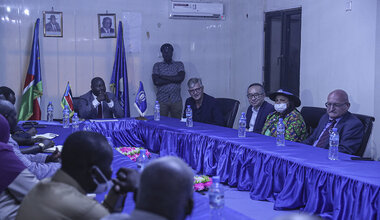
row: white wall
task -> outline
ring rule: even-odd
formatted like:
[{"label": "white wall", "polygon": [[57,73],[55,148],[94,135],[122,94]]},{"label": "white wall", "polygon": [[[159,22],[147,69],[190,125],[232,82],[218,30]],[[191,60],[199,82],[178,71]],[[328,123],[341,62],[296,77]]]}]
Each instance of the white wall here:
[{"label": "white wall", "polygon": [[[308,106],[316,106],[323,107],[329,92],[338,88],[344,89],[348,92],[351,105],[350,111],[356,113],[376,116],[379,111],[378,105],[376,109],[375,79],[378,80],[375,74],[375,54],[376,36],[380,36],[376,32],[376,28],[379,24],[378,17],[377,0],[359,1],[352,0],[352,11],[346,11],[346,0],[333,1],[327,0],[311,1],[313,0],[301,1],[292,0],[284,1],[268,0],[266,3],[266,11],[280,10],[289,8],[302,7],[301,53],[301,66],[300,71],[301,75],[300,96],[303,105]],[[374,144],[380,139],[376,138],[371,138],[367,148],[366,155],[370,154],[375,157],[379,157],[376,153],[379,145]],[[372,134],[379,133],[379,128],[376,124]]]},{"label": "white wall", "polygon": [[[251,82],[263,82],[263,32],[264,12],[302,7],[301,54],[301,76],[300,95],[303,105],[323,106],[328,93],[335,88],[345,89],[350,94],[351,112],[372,115],[380,119],[380,101],[375,92],[380,90],[379,65],[376,61],[380,53],[380,31],[379,6],[376,0],[352,0],[352,11],[346,12],[346,0],[304,0],[221,0],[225,6],[226,19],[221,21],[203,20],[168,20],[168,0],[144,0],[76,1],[72,0],[47,2],[43,1],[3,0],[0,4],[0,17],[7,15],[15,23],[0,20],[0,84],[8,85],[20,94],[24,81],[29,57],[33,25],[37,17],[42,18],[42,11],[49,10],[53,4],[56,11],[64,11],[64,38],[44,38],[40,28],[41,59],[44,94],[42,98],[43,116],[45,118],[45,106],[49,100],[53,100],[58,115],[61,110],[59,104],[66,82],[70,81],[75,97],[89,90],[89,80],[96,75],[102,76],[106,82],[110,80],[114,58],[116,39],[99,39],[97,29],[97,13],[115,12],[118,20],[124,20],[123,15],[128,12],[142,13],[141,53],[127,54],[130,100],[132,104],[139,80],[143,81],[149,104],[148,115],[152,113],[155,90],[151,78],[151,71],[154,63],[161,60],[159,48],[162,43],[169,42],[174,45],[174,59],[184,61],[187,76],[182,86],[182,97],[187,99],[186,82],[190,77],[201,77],[205,85],[205,91],[216,97],[228,97],[240,100],[241,104],[239,114],[247,109],[246,88]],[[380,157],[380,138],[373,135],[366,153],[378,158]],[[374,134],[379,133],[380,129],[375,121]],[[29,17],[21,13],[27,8],[30,12]],[[137,116],[136,111],[131,106],[132,116]],[[11,7],[11,12],[6,11],[7,6]]]},{"label": "white wall", "polygon": [[[29,60],[34,22],[38,17],[42,19],[42,11],[49,11],[54,5],[54,11],[63,11],[63,21],[64,27],[63,38],[55,38],[43,37],[42,23],[40,27],[40,46],[41,64],[44,94],[41,103],[43,107],[42,118],[45,118],[45,107],[51,99],[55,107],[55,115],[61,115],[60,100],[63,94],[67,81],[71,84],[73,95],[78,96],[90,90],[90,80],[95,76],[101,76],[108,85],[112,72],[116,42],[116,38],[106,39],[99,39],[97,26],[98,24],[97,13],[116,13],[117,19],[125,22],[125,14],[129,12],[140,13],[142,18],[141,32],[141,52],[127,54],[127,60],[131,109],[133,117],[138,115],[132,104],[134,100],[139,81],[143,82],[147,96],[149,108],[148,114],[152,113],[155,96],[155,88],[152,82],[151,76],[153,64],[161,59],[159,49],[162,44],[168,42],[174,44],[174,60],[180,60],[184,62],[186,74],[185,81],[182,85],[182,96],[185,100],[188,96],[186,85],[187,80],[192,77],[202,77],[205,87],[205,91],[211,95],[223,97],[228,96],[231,92],[230,78],[231,62],[231,38],[229,10],[231,0],[223,0],[227,16],[225,20],[178,20],[168,19],[169,0],[149,0],[141,1],[129,0],[93,1],[77,1],[73,0],[59,1],[42,1],[4,0],[0,6],[0,17],[8,17],[9,21],[0,19],[0,58],[0,85],[7,85],[16,91],[18,100],[16,105],[18,106]],[[29,9],[29,16],[23,13],[25,9]],[[10,12],[6,11],[9,6]]]}]

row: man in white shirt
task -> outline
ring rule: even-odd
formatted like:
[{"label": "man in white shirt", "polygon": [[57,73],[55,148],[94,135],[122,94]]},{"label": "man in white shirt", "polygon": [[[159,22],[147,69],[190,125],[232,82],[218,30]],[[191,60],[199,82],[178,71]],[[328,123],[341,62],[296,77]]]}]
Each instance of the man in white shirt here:
[{"label": "man in white shirt", "polygon": [[268,114],[274,111],[274,109],[273,105],[265,101],[264,99],[266,96],[264,89],[262,85],[258,83],[253,83],[248,87],[247,92],[247,97],[250,104],[250,105],[247,110],[247,122],[248,122],[246,126],[248,130],[249,131],[262,134],[261,133],[262,129],[264,125],[266,118]]}]

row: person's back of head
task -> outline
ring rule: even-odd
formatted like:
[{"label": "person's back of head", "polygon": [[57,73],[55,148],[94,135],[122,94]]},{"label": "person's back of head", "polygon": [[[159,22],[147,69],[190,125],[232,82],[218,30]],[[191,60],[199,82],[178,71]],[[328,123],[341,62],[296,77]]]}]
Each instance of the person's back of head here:
[{"label": "person's back of head", "polygon": [[145,211],[166,217],[168,219],[185,219],[186,215],[191,214],[193,206],[193,172],[188,166],[188,165],[178,158],[172,157],[163,157],[154,161],[145,168],[141,176],[139,189],[137,194],[136,209]]},{"label": "person's back of head", "polygon": [[9,124],[11,133],[13,133],[14,130],[17,125],[17,115],[16,110],[13,104],[10,102],[6,100],[0,99],[0,114],[2,114],[7,120]]},{"label": "person's back of head", "polygon": [[76,180],[87,193],[94,192],[99,184],[97,183],[104,183],[104,176],[107,180],[110,180],[112,174],[111,165],[113,157],[112,149],[103,135],[93,132],[82,131],[71,134],[64,143],[61,157],[62,161],[62,170]]},{"label": "person's back of head", "polygon": [[14,105],[16,100],[15,98],[15,94],[13,90],[8,87],[4,86],[1,86],[0,89],[0,95],[3,95],[5,99],[9,101]]},{"label": "person's back of head", "polygon": [[1,114],[0,115],[0,143],[8,143],[8,142],[10,135],[10,128],[8,122],[5,117]]}]

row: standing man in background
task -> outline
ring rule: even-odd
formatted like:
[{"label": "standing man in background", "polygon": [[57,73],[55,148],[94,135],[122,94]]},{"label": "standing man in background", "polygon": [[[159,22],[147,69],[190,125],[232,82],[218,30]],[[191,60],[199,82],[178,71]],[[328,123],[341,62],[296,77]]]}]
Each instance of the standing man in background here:
[{"label": "standing man in background", "polygon": [[184,65],[181,61],[172,61],[173,51],[173,45],[166,43],[161,46],[161,51],[164,61],[155,63],[153,67],[152,79],[155,86],[157,86],[157,92],[156,96],[160,104],[160,114],[163,116],[169,116],[175,118],[181,118],[182,107],[181,88],[181,84],[185,77]]}]

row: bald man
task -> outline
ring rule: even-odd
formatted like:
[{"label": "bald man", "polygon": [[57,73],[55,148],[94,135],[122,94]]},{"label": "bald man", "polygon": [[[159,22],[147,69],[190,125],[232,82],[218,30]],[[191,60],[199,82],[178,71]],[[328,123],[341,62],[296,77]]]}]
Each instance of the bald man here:
[{"label": "bald man", "polygon": [[311,136],[304,141],[304,143],[315,146],[327,149],[329,147],[329,143],[328,134],[329,130],[335,127],[338,131],[340,137],[339,150],[341,152],[349,154],[355,154],[358,150],[362,141],[363,136],[364,132],[364,127],[360,120],[349,112],[348,110],[350,106],[347,93],[344,90],[338,89],[333,91],[328,95],[327,100],[325,104],[327,110],[326,114],[322,116],[317,127],[313,132]]},{"label": "bald man", "polygon": [[125,214],[113,214],[103,219],[113,219],[134,219],[143,220],[147,219],[154,220],[181,220],[186,218],[186,216],[191,214],[193,207],[193,171],[181,159],[174,157],[162,157],[149,164],[144,170],[141,176],[139,189],[138,190],[135,210],[129,216]]}]

